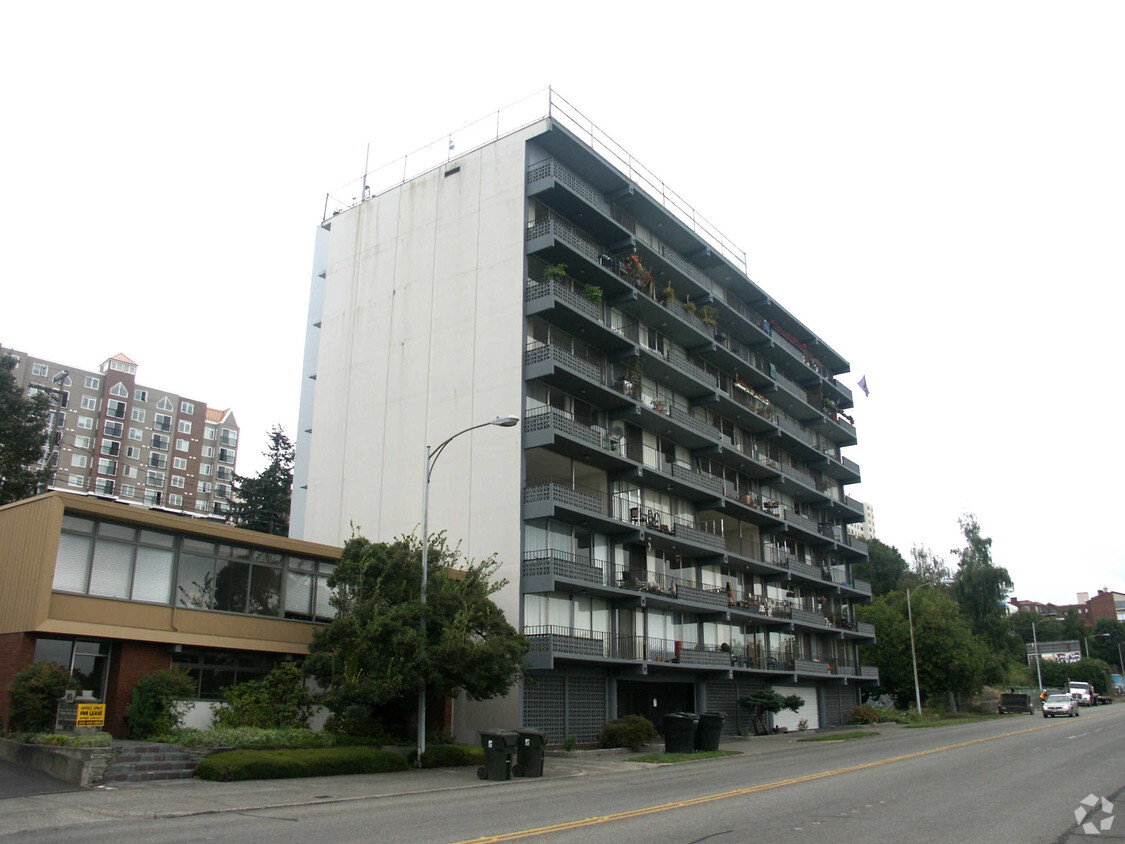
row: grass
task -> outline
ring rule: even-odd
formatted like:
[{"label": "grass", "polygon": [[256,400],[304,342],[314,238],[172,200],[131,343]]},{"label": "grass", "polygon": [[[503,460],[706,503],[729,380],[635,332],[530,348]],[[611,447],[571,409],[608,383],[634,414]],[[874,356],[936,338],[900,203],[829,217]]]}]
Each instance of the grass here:
[{"label": "grass", "polygon": [[877,733],[868,731],[849,731],[851,732],[832,733],[821,735],[807,737],[798,739],[799,742],[821,742],[844,741],[871,737],[877,735]]},{"label": "grass", "polygon": [[628,761],[659,764],[664,763],[675,763],[699,761],[737,755],[742,755],[736,751],[702,751],[691,753],[655,753],[633,758]]}]

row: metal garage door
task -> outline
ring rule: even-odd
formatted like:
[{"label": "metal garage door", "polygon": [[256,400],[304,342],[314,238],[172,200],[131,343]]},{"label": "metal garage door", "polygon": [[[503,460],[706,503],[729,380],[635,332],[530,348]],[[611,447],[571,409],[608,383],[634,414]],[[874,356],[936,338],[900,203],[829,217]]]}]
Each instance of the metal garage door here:
[{"label": "metal garage door", "polygon": [[786,727],[791,731],[797,731],[800,720],[807,720],[810,729],[817,729],[819,722],[816,686],[799,686],[795,687],[776,685],[773,690],[783,697],[794,694],[803,698],[805,703],[796,713],[785,709],[773,716],[774,727]]}]

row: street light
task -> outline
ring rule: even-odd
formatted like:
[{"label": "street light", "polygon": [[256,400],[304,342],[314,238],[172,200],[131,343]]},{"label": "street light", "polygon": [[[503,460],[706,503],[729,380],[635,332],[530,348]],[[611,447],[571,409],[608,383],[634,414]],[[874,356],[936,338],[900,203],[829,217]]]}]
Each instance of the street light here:
[{"label": "street light", "polygon": [[[497,416],[494,420],[474,425],[457,432],[432,449],[428,444],[425,450],[424,480],[423,489],[421,602],[424,608],[427,601],[428,560],[428,498],[430,478],[436,462],[447,445],[455,438],[470,431],[487,426],[512,427],[518,424],[520,417],[513,415]],[[414,766],[421,769],[423,756],[425,749],[426,692],[424,676],[418,699],[417,757]],[[421,647],[425,649],[426,633],[426,623],[424,609],[421,619]]]},{"label": "street light", "polygon": [[[39,493],[46,492],[50,486],[49,482],[51,457],[53,452],[53,441],[56,413],[55,409],[51,407],[48,423],[47,455],[45,459],[44,470],[40,485]],[[69,370],[62,370],[52,378],[53,387],[47,387],[37,383],[30,384],[38,390],[46,394],[60,407],[62,406],[63,387],[69,376]]]}]

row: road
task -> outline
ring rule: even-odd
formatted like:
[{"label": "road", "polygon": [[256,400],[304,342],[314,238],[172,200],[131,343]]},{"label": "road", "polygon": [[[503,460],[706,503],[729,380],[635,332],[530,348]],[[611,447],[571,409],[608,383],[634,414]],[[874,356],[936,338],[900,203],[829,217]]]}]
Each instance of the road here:
[{"label": "road", "polygon": [[[50,841],[99,842],[128,839],[130,843],[223,840],[277,844],[315,840],[382,842],[493,842],[508,841],[682,844],[731,844],[754,841],[829,842],[836,844],[913,841],[984,842],[1059,842],[1091,840],[1076,827],[1074,811],[1088,794],[1122,804],[1116,813],[1125,816],[1125,704],[1087,711],[1075,720],[1017,716],[929,729],[881,728],[875,737],[843,742],[774,741],[767,750],[718,760],[568,778],[514,781],[493,786],[258,811],[127,822],[112,821],[51,831]],[[1097,840],[1125,840],[1125,819],[1119,822]],[[46,840],[41,833],[12,840]]]}]

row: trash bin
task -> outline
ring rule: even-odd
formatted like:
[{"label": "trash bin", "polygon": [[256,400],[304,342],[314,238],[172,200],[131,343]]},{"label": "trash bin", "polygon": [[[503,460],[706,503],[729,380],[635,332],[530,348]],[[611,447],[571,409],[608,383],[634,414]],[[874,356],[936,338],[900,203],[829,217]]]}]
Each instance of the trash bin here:
[{"label": "trash bin", "polygon": [[516,777],[541,777],[543,773],[545,734],[539,730],[528,728],[520,728],[517,732],[517,760],[512,772]]},{"label": "trash bin", "polygon": [[511,780],[512,768],[512,758],[516,750],[517,736],[514,732],[498,730],[481,730],[481,745],[484,750],[484,765],[478,768],[477,774],[480,779],[499,780]]},{"label": "trash bin", "polygon": [[692,753],[694,749],[694,741],[698,716],[693,713],[682,712],[664,715],[663,724],[666,753]]},{"label": "trash bin", "polygon": [[725,713],[719,712],[704,712],[699,717],[699,723],[695,734],[694,747],[696,751],[715,751],[719,750],[720,739],[725,718]]}]

